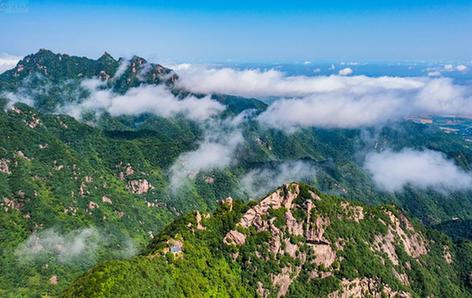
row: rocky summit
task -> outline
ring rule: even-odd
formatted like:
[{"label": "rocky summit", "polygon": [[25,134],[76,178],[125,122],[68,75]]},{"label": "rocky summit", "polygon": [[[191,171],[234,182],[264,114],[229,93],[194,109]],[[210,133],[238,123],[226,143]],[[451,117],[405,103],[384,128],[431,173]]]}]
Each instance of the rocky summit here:
[{"label": "rocky summit", "polygon": [[458,249],[447,237],[434,233],[408,218],[401,210],[390,205],[374,207],[356,204],[331,195],[324,194],[304,184],[290,183],[280,187],[257,202],[244,203],[228,198],[220,202],[220,206],[213,214],[197,212],[182,216],[164,230],[149,247],[147,253],[128,261],[111,261],[98,266],[74,282],[65,292],[64,297],[112,297],[129,295],[133,297],[199,297],[208,295],[222,297],[433,297],[470,296],[467,285],[461,281],[461,272],[456,269],[461,261]]}]

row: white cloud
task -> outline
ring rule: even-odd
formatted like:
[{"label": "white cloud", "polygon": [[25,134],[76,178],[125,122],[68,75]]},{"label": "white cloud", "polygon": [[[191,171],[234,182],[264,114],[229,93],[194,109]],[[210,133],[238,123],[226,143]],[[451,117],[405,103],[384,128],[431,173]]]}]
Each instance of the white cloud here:
[{"label": "white cloud", "polygon": [[82,82],[82,87],[90,91],[90,95],[87,99],[80,103],[67,105],[61,108],[60,112],[66,113],[79,119],[83,111],[108,111],[112,116],[127,115],[135,115],[143,113],[150,113],[164,117],[172,117],[178,114],[182,114],[193,120],[204,120],[221,112],[226,108],[223,105],[209,97],[197,98],[193,96],[189,96],[182,99],[176,98],[166,87],[159,85],[146,85],[130,89],[124,95],[116,94],[109,90],[100,88],[103,83],[97,80],[86,80]]},{"label": "white cloud", "polygon": [[307,179],[314,178],[316,174],[316,170],[315,167],[307,162],[299,161],[287,161],[289,162],[284,162],[272,168],[267,166],[262,168],[254,169],[249,172],[241,178],[240,182],[244,190],[248,192],[253,198],[264,194],[285,183],[296,181],[301,181]]},{"label": "white cloud", "polygon": [[455,65],[449,64],[445,64],[447,65],[444,65],[442,70],[448,72],[452,72],[456,71],[460,72],[464,72],[469,68],[466,65],[462,64],[454,66]]},{"label": "white cloud", "polygon": [[405,149],[399,152],[385,151],[378,153],[371,153],[367,155],[364,166],[371,174],[375,183],[380,189],[391,192],[401,191],[407,185],[423,189],[431,188],[439,191],[458,190],[464,190],[472,188],[472,176],[455,165],[453,161],[449,160],[441,153],[429,150],[417,151],[410,149]]},{"label": "white cloud", "polygon": [[178,83],[180,87],[199,93],[219,93],[262,98],[271,98],[271,106],[257,118],[263,123],[269,126],[284,129],[312,126],[350,128],[378,125],[400,120],[410,116],[428,114],[461,114],[472,115],[472,87],[457,85],[449,78],[407,77],[386,77],[348,76],[288,76],[279,71],[273,70],[262,71],[257,69],[241,70],[226,68],[207,68],[187,64],[178,72],[181,78]]},{"label": "white cloud", "polygon": [[226,167],[232,162],[235,149],[238,144],[242,142],[242,135],[238,132],[223,137],[227,142],[223,142],[207,139],[203,141],[195,151],[187,152],[181,155],[171,168],[171,185],[174,190],[179,188],[186,178],[194,178],[200,171],[204,171],[212,169],[218,169]]},{"label": "white cloud", "polygon": [[16,255],[29,261],[33,260],[42,256],[43,255],[51,255],[56,258],[60,263],[67,263],[78,257],[82,256],[85,252],[90,253],[94,253],[100,240],[98,232],[95,229],[90,228],[71,232],[65,235],[62,235],[52,229],[47,229],[47,230],[32,234],[26,241],[17,248]]},{"label": "white cloud", "polygon": [[[380,84],[364,88],[360,86],[347,88],[343,90],[310,95],[300,98],[281,99],[274,102],[257,118],[263,123],[271,127],[287,129],[316,126],[323,127],[352,128],[372,126],[397,121],[415,115],[461,114],[472,115],[472,100],[470,88],[453,84],[451,79],[445,78],[431,80],[418,80],[419,87],[414,88],[398,86],[401,88],[388,88],[379,81],[375,82]],[[368,82],[372,82],[370,78],[363,78]]]},{"label": "white cloud", "polygon": [[263,113],[259,116],[259,120],[269,126],[284,129],[313,126],[328,127],[352,128],[369,126],[391,122],[410,116],[425,114],[472,114],[472,100],[466,88],[453,85],[451,79],[438,79],[425,82],[423,86],[413,91],[409,89],[386,89],[382,90],[376,87],[362,91],[357,94],[353,91],[331,92],[323,94],[316,94],[301,98],[283,99],[276,101]]},{"label": "white cloud", "polygon": [[351,68],[343,68],[345,69],[341,69],[338,73],[339,75],[344,76],[350,75],[354,72],[353,71]]},{"label": "white cloud", "polygon": [[[93,263],[97,249],[111,245],[107,235],[101,233],[94,228],[86,228],[72,231],[66,234],[62,234],[53,229],[47,229],[30,235],[26,241],[18,246],[15,251],[15,255],[20,258],[21,262],[26,263],[35,261],[45,257],[47,261],[51,257],[61,263],[68,263],[76,261],[88,263]],[[113,247],[108,247],[111,253],[118,256],[128,257],[134,255],[137,251],[133,241],[129,237],[123,241],[119,241],[119,243],[112,243]]]},{"label": "white cloud", "polygon": [[446,64],[445,66],[444,64],[443,70],[446,71],[452,71],[454,70],[454,66],[451,64]]},{"label": "white cloud", "polygon": [[174,191],[181,187],[187,179],[192,179],[201,171],[207,171],[213,169],[221,169],[231,165],[235,158],[236,150],[244,141],[239,124],[243,122],[248,115],[247,113],[241,113],[236,117],[220,121],[220,120],[209,121],[204,128],[204,138],[199,144],[197,149],[192,151],[186,152],[179,156],[170,169],[171,189]]},{"label": "white cloud", "polygon": [[321,96],[317,95],[309,96],[302,99],[283,99],[275,102],[264,112],[258,117],[259,121],[271,127],[290,130],[295,128],[316,126],[325,127],[335,127],[352,128],[366,126],[375,123],[383,123],[398,117],[398,113],[402,109],[401,102],[392,99],[392,95],[384,95],[384,99],[380,100],[373,96],[367,96],[354,100],[350,97],[339,93]]},{"label": "white cloud", "polygon": [[18,62],[21,58],[21,57],[14,56],[3,53],[4,54],[0,54],[0,73],[2,73],[7,70],[14,68]]},{"label": "white cloud", "polygon": [[208,68],[186,64],[184,68],[177,66],[177,71],[179,75],[180,79],[177,83],[179,86],[194,92],[207,94],[212,93],[219,93],[251,97],[298,97],[310,95],[316,93],[325,93],[339,91],[352,92],[356,93],[363,92],[370,90],[380,90],[403,89],[409,90],[419,88],[425,84],[421,79],[417,79],[393,77],[385,77],[373,78],[362,76],[345,77],[339,76],[288,76],[282,72],[275,70],[262,71],[257,69],[239,70],[228,68]]},{"label": "white cloud", "polygon": [[120,64],[112,79],[114,79],[115,80],[120,78],[124,73],[128,67],[130,63],[129,60],[125,59],[122,59],[120,62]]},{"label": "white cloud", "polygon": [[428,72],[428,76],[431,77],[439,77],[441,76],[441,72],[439,71],[433,71],[435,70]]},{"label": "white cloud", "polygon": [[467,70],[469,68],[465,65],[461,64],[462,65],[457,65],[455,69],[460,72],[463,72]]},{"label": "white cloud", "polygon": [[19,103],[23,103],[31,106],[35,105],[33,100],[29,95],[22,93],[21,93],[4,92],[0,94],[0,97],[3,97],[7,99],[7,102],[6,109],[10,109],[14,104]]}]

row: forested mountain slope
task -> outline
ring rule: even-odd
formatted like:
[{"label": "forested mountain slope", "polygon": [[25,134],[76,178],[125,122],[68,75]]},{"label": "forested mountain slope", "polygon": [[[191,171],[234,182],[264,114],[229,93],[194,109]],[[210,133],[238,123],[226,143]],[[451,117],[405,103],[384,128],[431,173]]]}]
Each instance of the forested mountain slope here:
[{"label": "forested mountain slope", "polygon": [[[197,210],[210,213],[218,207],[217,202],[229,196],[242,201],[257,197],[290,180],[301,180],[323,192],[340,196],[350,201],[371,205],[395,203],[407,214],[427,224],[437,224],[456,218],[466,221],[472,218],[472,192],[468,189],[445,192],[406,185],[402,191],[392,192],[379,190],[364,164],[366,152],[388,150],[399,151],[406,148],[437,150],[465,171],[470,171],[472,163],[471,145],[462,136],[443,132],[439,127],[405,120],[385,127],[353,129],[301,128],[295,131],[287,132],[262,125],[253,118],[268,108],[267,104],[257,99],[219,94],[194,94],[180,87],[178,74],[170,69],[137,57],[116,60],[107,53],[97,60],[41,50],[22,59],[15,68],[0,74],[0,189],[0,295],[10,297],[25,296],[58,295],[76,277],[98,262],[135,255],[178,216]],[[190,156],[201,162],[201,148],[229,157],[202,168]],[[140,104],[132,94],[143,91],[152,93],[143,109],[128,113]],[[183,102],[191,107],[163,114],[161,110],[168,102],[174,108]],[[467,256],[468,244],[463,244],[462,254]],[[125,107],[118,113],[115,106],[117,102]],[[204,106],[210,107],[210,114],[201,113]],[[247,288],[249,294],[256,288]]]},{"label": "forested mountain slope", "polygon": [[292,183],[279,188],[259,201],[247,204],[227,198],[221,201],[221,205],[214,214],[196,212],[183,216],[167,227],[150,245],[147,254],[125,261],[110,261],[96,267],[73,283],[64,293],[64,297],[190,297],[207,296],[230,297],[364,297],[368,296],[379,297],[471,297],[470,284],[461,278],[461,273],[454,265],[462,261],[451,241],[439,233],[428,230],[407,218],[403,212],[392,206],[371,207],[352,203],[335,196],[324,195],[303,184]]}]

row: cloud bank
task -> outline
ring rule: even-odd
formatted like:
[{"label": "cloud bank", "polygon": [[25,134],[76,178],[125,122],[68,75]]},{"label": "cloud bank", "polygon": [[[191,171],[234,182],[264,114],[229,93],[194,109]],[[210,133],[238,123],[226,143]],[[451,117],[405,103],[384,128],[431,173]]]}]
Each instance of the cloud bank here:
[{"label": "cloud bank", "polygon": [[316,170],[314,166],[308,162],[298,161],[288,161],[280,164],[275,167],[265,167],[251,170],[241,178],[240,182],[243,189],[253,197],[260,196],[285,183],[296,181],[300,181],[312,178],[314,178],[316,174]]},{"label": "cloud bank", "polygon": [[418,151],[410,149],[405,149],[399,152],[385,151],[378,153],[371,153],[367,155],[364,166],[367,171],[372,175],[374,181],[379,189],[390,192],[394,192],[401,191],[405,186],[410,185],[417,188],[424,189],[429,188],[440,191],[456,191],[472,189],[472,176],[455,165],[453,161],[447,159],[442,153],[430,150]]},{"label": "cloud bank", "polygon": [[[450,78],[433,78],[421,77],[411,78],[389,77],[345,76],[288,76],[276,70],[238,70],[227,68],[217,69],[187,65],[177,68],[180,76],[179,86],[195,92],[208,93],[223,93],[243,96],[264,98],[277,97],[265,112],[260,115],[258,120],[267,126],[283,129],[317,126],[321,127],[352,128],[381,125],[415,115],[434,114],[463,114],[472,115],[472,91],[470,87],[456,85]],[[347,70],[342,74],[348,74]]]},{"label": "cloud bank", "polygon": [[195,66],[188,64],[176,66],[176,71],[179,75],[180,79],[177,83],[178,86],[199,93],[220,93],[250,97],[301,97],[313,94],[320,94],[334,92],[351,92],[356,94],[363,93],[374,90],[376,91],[402,89],[403,90],[413,90],[422,87],[424,83],[421,79],[416,79],[393,77],[386,77],[374,78],[363,76],[354,76],[350,77],[336,76],[288,76],[284,73],[273,69],[265,71],[257,70],[259,69],[239,70],[228,68],[207,68],[200,66]]},{"label": "cloud bank", "polygon": [[135,115],[143,113],[151,113],[158,116],[167,117],[172,117],[181,114],[193,120],[205,120],[221,112],[226,108],[223,105],[209,97],[198,98],[190,96],[180,99],[173,95],[166,87],[158,85],[145,85],[138,87],[132,88],[122,95],[114,93],[110,90],[101,88],[103,83],[97,80],[86,80],[82,82],[81,86],[90,92],[90,96],[80,103],[70,104],[60,108],[60,112],[68,114],[76,118],[80,118],[81,114],[88,111],[96,112],[105,111],[109,113],[113,116],[128,115]]},{"label": "cloud bank", "polygon": [[344,90],[306,96],[302,98],[283,99],[276,101],[263,113],[259,116],[259,120],[268,126],[283,129],[312,126],[342,128],[354,128],[381,125],[403,119],[410,116],[438,114],[472,114],[472,98],[470,88],[454,85],[451,79],[445,78],[424,81],[419,79],[411,81],[418,86],[411,88],[411,85],[393,86],[386,82],[373,82],[371,78],[359,77],[366,85],[370,81],[373,85],[367,88],[355,87]]}]

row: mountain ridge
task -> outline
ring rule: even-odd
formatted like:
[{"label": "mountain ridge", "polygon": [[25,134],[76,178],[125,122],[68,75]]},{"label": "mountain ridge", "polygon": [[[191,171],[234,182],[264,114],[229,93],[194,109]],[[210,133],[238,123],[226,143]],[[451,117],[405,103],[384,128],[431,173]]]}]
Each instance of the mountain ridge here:
[{"label": "mountain ridge", "polygon": [[[236,127],[245,140],[238,146],[232,163],[224,167],[191,172],[183,177],[183,186],[174,193],[171,189],[171,177],[173,166],[189,153],[193,153],[205,143],[214,142],[223,146],[225,141],[218,139],[227,127],[219,127],[246,110],[258,114],[268,107],[260,100],[217,94],[194,94],[157,82],[140,81],[137,75],[145,62],[139,58],[133,59],[136,69],[134,73],[131,65],[104,54],[89,65],[90,78],[75,79],[81,70],[72,64],[84,58],[46,52],[40,54],[53,61],[47,68],[49,77],[43,76],[44,70],[31,61],[31,67],[41,73],[10,79],[0,75],[0,128],[3,137],[0,142],[0,237],[4,244],[0,253],[0,296],[57,296],[77,277],[95,263],[120,258],[122,250],[132,244],[137,252],[143,249],[177,217],[198,210],[203,217],[219,208],[218,202],[228,196],[245,201],[256,196],[246,182],[258,193],[264,193],[282,183],[296,170],[305,174],[299,179],[324,193],[335,194],[353,203],[372,205],[393,203],[404,209],[406,215],[447,233],[455,239],[462,229],[467,228],[472,208],[471,191],[444,193],[407,185],[401,192],[389,193],[380,191],[362,164],[362,153],[386,150],[400,151],[404,148],[437,150],[467,172],[471,168],[472,152],[469,145],[460,135],[444,133],[438,126],[405,121],[389,127],[360,129],[301,128],[291,133],[264,127],[252,118]],[[114,116],[105,112],[75,118],[57,111],[57,107],[89,99],[87,92],[77,94],[82,82],[89,79],[100,82],[99,91],[116,98],[141,87],[170,90],[177,100],[211,98],[225,106],[225,110],[207,122],[194,121],[181,114],[165,117],[144,112],[133,115]],[[452,255],[461,260],[452,264],[462,283],[455,282],[456,286],[467,284],[470,265],[467,258],[472,252],[470,242],[458,240],[455,247],[450,245]],[[72,258],[64,258],[64,252],[48,242],[52,237],[62,247],[67,240],[86,235],[92,249],[81,250]],[[96,60],[102,60],[117,69],[122,65],[125,71],[118,81],[108,72],[101,77]],[[214,246],[225,250],[223,238],[237,222],[232,222],[225,231],[215,235]],[[464,225],[437,225],[455,218],[464,220]],[[232,265],[225,260],[220,268],[231,276]],[[213,250],[207,246],[207,252],[198,252],[214,261]],[[359,279],[358,284],[377,285],[377,281]],[[16,102],[12,99],[23,96],[30,101]],[[417,268],[426,281],[428,274]],[[268,283],[264,288],[276,294]],[[239,249],[245,249],[252,236]],[[249,292],[257,290],[257,283]],[[435,251],[436,258],[443,254]],[[37,242],[43,246],[31,246]]]},{"label": "mountain ridge", "polygon": [[[0,74],[0,97],[1,91],[13,93],[20,92],[26,97],[31,97],[35,107],[44,112],[57,112],[57,108],[68,103],[76,103],[85,99],[88,93],[80,84],[84,79],[98,79],[106,85],[100,87],[107,89],[117,94],[124,94],[132,88],[148,85],[163,86],[172,92],[176,97],[181,99],[193,95],[198,98],[203,98],[205,94],[194,94],[175,85],[179,78],[173,70],[156,63],[150,63],[145,59],[136,55],[129,59],[123,58],[116,59],[106,52],[96,60],[85,57],[71,56],[67,54],[54,53],[46,49],[41,49],[36,53],[28,55],[19,61],[15,67]],[[253,109],[260,111],[266,109],[266,104],[254,98],[248,98],[219,94],[211,94],[211,98],[228,107],[228,111],[234,115],[246,109]]]},{"label": "mountain ridge", "polygon": [[[455,247],[447,238],[430,234],[418,224],[413,224],[398,208],[390,206],[370,207],[356,204],[320,193],[315,189],[299,183],[289,183],[275,190],[258,201],[244,205],[229,198],[222,200],[220,208],[213,214],[196,212],[183,217],[167,227],[148,248],[148,253],[129,261],[114,261],[100,265],[75,281],[64,293],[64,297],[79,297],[124,295],[157,297],[214,295],[222,297],[286,297],[316,296],[331,297],[408,297],[436,295],[440,296],[471,297],[471,293],[461,281],[453,263],[459,261],[453,258]],[[205,251],[206,266],[193,264],[201,250]],[[220,270],[225,273],[219,279],[212,275]],[[429,271],[429,266],[438,266],[438,272]],[[428,278],[429,285],[418,286]],[[174,275],[176,280],[171,282],[166,278]],[[148,277],[144,280],[139,280],[140,274]]]}]

